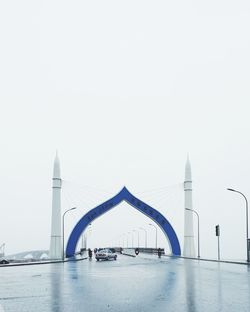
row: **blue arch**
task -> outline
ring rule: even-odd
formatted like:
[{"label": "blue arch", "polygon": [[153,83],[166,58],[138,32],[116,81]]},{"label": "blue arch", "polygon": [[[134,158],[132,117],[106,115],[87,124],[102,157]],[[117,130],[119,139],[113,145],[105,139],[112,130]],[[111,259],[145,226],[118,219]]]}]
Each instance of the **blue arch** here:
[{"label": "blue arch", "polygon": [[138,210],[150,218],[157,223],[164,233],[169,242],[171,249],[172,254],[176,256],[180,256],[181,252],[180,245],[176,234],[170,223],[168,221],[162,214],[150,206],[140,200],[134,196],[124,187],[117,195],[98,206],[94,208],[84,215],[79,221],[74,228],[69,237],[66,249],[66,257],[74,257],[77,243],[81,235],[90,223],[94,221],[94,220],[113,208],[123,201],[125,201]]}]

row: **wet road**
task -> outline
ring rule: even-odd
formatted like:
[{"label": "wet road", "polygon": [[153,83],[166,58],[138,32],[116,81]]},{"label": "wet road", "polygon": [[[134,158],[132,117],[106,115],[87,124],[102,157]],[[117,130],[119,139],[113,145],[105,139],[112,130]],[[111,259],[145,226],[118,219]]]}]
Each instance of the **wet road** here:
[{"label": "wet road", "polygon": [[125,256],[119,256],[117,261],[103,261],[99,262],[86,260],[78,262],[44,265],[7,268],[0,268],[0,311],[23,312],[61,311],[74,312],[80,311],[93,312],[126,312],[131,311],[140,312],[187,311],[191,312],[200,311],[204,312],[223,311],[229,312],[238,311],[250,311],[250,271],[247,266],[241,265],[211,263],[180,259],[163,258],[159,260],[155,257],[142,257],[133,258]]}]

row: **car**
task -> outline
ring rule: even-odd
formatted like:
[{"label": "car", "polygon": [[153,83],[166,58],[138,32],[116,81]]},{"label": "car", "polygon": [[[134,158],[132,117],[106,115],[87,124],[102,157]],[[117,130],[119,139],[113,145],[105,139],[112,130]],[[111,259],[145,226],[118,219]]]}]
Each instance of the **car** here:
[{"label": "car", "polygon": [[9,264],[9,261],[5,259],[1,259],[0,262],[0,264]]},{"label": "car", "polygon": [[112,259],[117,260],[117,255],[114,250],[109,249],[105,248],[107,249],[100,249],[97,251],[95,256],[97,261],[102,260],[108,260]]}]

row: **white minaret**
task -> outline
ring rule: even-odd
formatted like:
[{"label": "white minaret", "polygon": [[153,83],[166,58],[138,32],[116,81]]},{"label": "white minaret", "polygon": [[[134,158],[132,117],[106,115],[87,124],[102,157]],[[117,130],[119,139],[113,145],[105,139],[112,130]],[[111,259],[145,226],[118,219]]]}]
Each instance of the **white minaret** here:
[{"label": "white minaret", "polygon": [[[184,217],[185,222],[184,227],[184,241],[183,256],[190,257],[195,257],[194,237],[193,224],[193,212],[185,209],[184,213],[185,219]],[[185,168],[185,176],[184,187],[185,199],[184,208],[193,209],[192,196],[192,182],[191,165],[188,157],[187,156],[187,160]]]},{"label": "white minaret", "polygon": [[53,178],[52,181],[53,181],[52,186],[52,213],[51,230],[50,253],[50,259],[61,259],[62,257],[62,243],[61,238],[62,240],[61,229],[61,188],[62,182],[60,172],[60,164],[59,159],[57,153],[54,162]]}]

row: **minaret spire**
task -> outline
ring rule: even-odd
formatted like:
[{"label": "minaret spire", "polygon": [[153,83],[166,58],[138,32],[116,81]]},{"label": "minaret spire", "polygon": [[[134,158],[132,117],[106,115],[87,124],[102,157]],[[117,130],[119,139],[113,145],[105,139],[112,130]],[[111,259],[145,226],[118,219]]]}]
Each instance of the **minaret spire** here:
[{"label": "minaret spire", "polygon": [[188,153],[185,169],[184,194],[185,192],[184,214],[185,218],[184,219],[184,242],[183,255],[187,257],[195,257],[194,237],[193,224],[193,212],[189,210],[185,209],[187,208],[192,210],[193,209],[192,196],[192,177],[191,166],[189,158],[189,154]]},{"label": "minaret spire", "polygon": [[62,183],[60,169],[60,164],[57,150],[56,152],[56,156],[55,156],[53,172],[52,185],[52,214],[51,229],[50,252],[50,258],[53,259],[62,259],[61,240],[61,187]]}]

